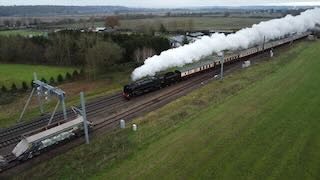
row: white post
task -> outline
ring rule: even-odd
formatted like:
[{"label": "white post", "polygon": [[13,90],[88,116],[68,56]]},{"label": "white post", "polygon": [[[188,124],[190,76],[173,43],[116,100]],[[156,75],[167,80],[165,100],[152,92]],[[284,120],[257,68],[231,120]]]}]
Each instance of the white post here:
[{"label": "white post", "polygon": [[132,126],[133,131],[137,131],[137,126],[138,125],[134,124]]},{"label": "white post", "polygon": [[121,119],[120,122],[120,128],[123,129],[125,128],[125,120]]}]

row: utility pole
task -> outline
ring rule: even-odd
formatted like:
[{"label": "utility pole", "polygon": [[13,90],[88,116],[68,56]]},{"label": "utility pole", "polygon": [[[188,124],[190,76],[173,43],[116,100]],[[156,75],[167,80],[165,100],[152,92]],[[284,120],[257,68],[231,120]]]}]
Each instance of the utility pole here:
[{"label": "utility pole", "polygon": [[264,51],[265,49],[265,45],[266,37],[264,35],[263,46],[262,50]]},{"label": "utility pole", "polygon": [[80,99],[82,108],[81,112],[83,119],[84,129],[86,144],[89,144],[88,126],[86,113],[85,104],[84,94],[82,91],[80,94]]},{"label": "utility pole", "polygon": [[[41,98],[43,89],[41,88],[43,87],[39,86],[37,88],[37,97],[40,109],[41,116],[44,112],[43,107],[43,106]],[[37,80],[37,75],[34,71],[34,81],[33,82],[37,81],[38,79]]]},{"label": "utility pole", "polygon": [[224,62],[224,52],[223,51],[218,54],[220,56],[221,60],[220,59],[221,68],[221,72],[220,79],[223,80],[223,70],[224,66],[223,68]]},{"label": "utility pole", "polygon": [[61,101],[61,104],[64,117],[64,120],[67,120],[67,115],[65,101],[64,96],[60,97],[59,96],[59,101]]}]

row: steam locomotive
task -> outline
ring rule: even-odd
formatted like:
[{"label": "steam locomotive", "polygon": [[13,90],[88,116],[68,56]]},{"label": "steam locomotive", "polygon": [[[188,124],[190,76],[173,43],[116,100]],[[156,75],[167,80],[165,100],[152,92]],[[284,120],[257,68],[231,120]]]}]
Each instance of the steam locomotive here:
[{"label": "steam locomotive", "polygon": [[[125,85],[123,89],[123,95],[127,100],[133,97],[138,96],[169,86],[173,84],[189,77],[197,73],[205,71],[220,66],[221,63],[218,56],[210,56],[205,60],[203,60],[195,64],[190,65],[182,68],[177,68],[175,71],[150,77],[145,78],[131,83],[132,84]],[[292,34],[291,36],[259,45],[251,48],[228,54],[224,57],[224,62],[226,64],[241,60],[262,52],[281,46],[306,37],[312,33],[306,32],[304,33],[296,34]]]},{"label": "steam locomotive", "polygon": [[176,71],[150,77],[145,78],[124,86],[123,92],[123,96],[128,99],[132,97],[139,96],[146,93],[160,89],[171,85],[181,80],[181,72],[177,70]]}]

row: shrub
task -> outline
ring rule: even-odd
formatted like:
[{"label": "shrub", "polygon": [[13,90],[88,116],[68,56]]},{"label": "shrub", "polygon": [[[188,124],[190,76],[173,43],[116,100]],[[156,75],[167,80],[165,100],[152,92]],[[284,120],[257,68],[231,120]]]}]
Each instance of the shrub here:
[{"label": "shrub", "polygon": [[7,92],[8,91],[6,87],[6,86],[3,85],[1,88],[2,93],[3,92]]},{"label": "shrub", "polygon": [[62,83],[63,81],[64,80],[62,75],[60,73],[57,77],[57,81],[58,83]]},{"label": "shrub", "polygon": [[0,105],[4,105],[9,104],[15,99],[15,95],[8,93],[2,93],[4,94],[0,94]]},{"label": "shrub", "polygon": [[71,74],[68,72],[67,71],[65,78],[67,80],[71,80],[72,78]]},{"label": "shrub", "polygon": [[55,80],[52,76],[49,81],[51,85],[52,83],[52,85],[55,84]]},{"label": "shrub", "polygon": [[22,89],[26,91],[27,89],[28,91],[28,86],[26,82],[24,80],[22,83]]},{"label": "shrub", "polygon": [[41,81],[45,83],[47,83],[47,80],[45,78],[41,78],[40,82]]},{"label": "shrub", "polygon": [[86,76],[85,75],[85,74],[83,67],[80,71],[79,75],[82,77]]},{"label": "shrub", "polygon": [[31,80],[30,85],[31,89],[32,88],[34,87],[33,80]]},{"label": "shrub", "polygon": [[16,92],[18,90],[16,84],[14,82],[11,87],[11,91],[14,92]]},{"label": "shrub", "polygon": [[79,75],[78,71],[76,70],[74,70],[72,74],[72,78],[75,79],[77,79]]}]

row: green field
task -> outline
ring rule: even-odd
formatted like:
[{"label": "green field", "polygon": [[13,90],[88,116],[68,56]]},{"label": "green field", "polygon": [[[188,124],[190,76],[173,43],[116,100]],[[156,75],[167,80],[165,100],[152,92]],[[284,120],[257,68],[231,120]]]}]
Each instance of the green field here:
[{"label": "green field", "polygon": [[138,125],[138,132],[132,132],[129,128],[123,131],[116,131],[92,140],[91,146],[83,145],[67,153],[33,167],[25,172],[18,175],[15,179],[41,179],[49,177],[55,179],[198,179],[320,179],[320,136],[319,132],[320,128],[319,118],[320,114],[320,83],[320,64],[318,60],[320,41],[312,43],[307,41],[297,44],[287,52],[281,54],[276,50],[276,56],[273,60],[262,63],[245,70],[241,70],[225,78],[224,82],[215,81],[184,97],[177,100],[170,104],[135,121]]},{"label": "green field", "polygon": [[38,36],[45,35],[46,33],[41,31],[31,30],[2,30],[4,31],[0,31],[0,35],[9,36],[19,35],[28,37],[31,36]]},{"label": "green field", "polygon": [[54,77],[56,81],[56,79],[59,74],[65,76],[66,72],[72,73],[74,73],[72,72],[78,68],[70,67],[63,67],[49,66],[35,65],[13,64],[0,64],[0,86],[4,85],[8,88],[10,88],[12,84],[12,83],[16,83],[17,86],[20,87],[23,81],[27,81],[28,86],[33,78],[33,72],[37,72],[38,79],[44,78],[48,81],[50,77]]},{"label": "green field", "polygon": [[[121,28],[130,29],[140,29],[145,27],[143,26],[152,26],[156,29],[159,29],[159,24],[163,24],[170,30],[178,30],[176,29],[185,30],[192,30],[201,30],[224,29],[239,29],[250,26],[253,24],[258,23],[262,21],[268,20],[268,18],[247,18],[225,17],[168,17],[164,18],[151,18],[145,19],[125,20],[121,20]],[[191,22],[191,26],[189,25]]]},{"label": "green field", "polygon": [[[262,21],[268,20],[271,18],[236,17],[159,17],[155,18],[133,19],[126,19],[120,20],[120,29],[144,30],[152,27],[156,30],[158,30],[161,23],[165,25],[168,30],[190,30],[191,26],[191,30],[204,30],[227,29],[238,29],[251,26],[253,24],[258,23]],[[73,24],[68,24],[56,26],[53,27],[60,28],[64,27],[77,28],[83,28],[91,26],[91,23],[77,23]],[[93,26],[99,27],[104,26],[104,22],[96,22]],[[190,26],[190,21],[192,25]]]}]

